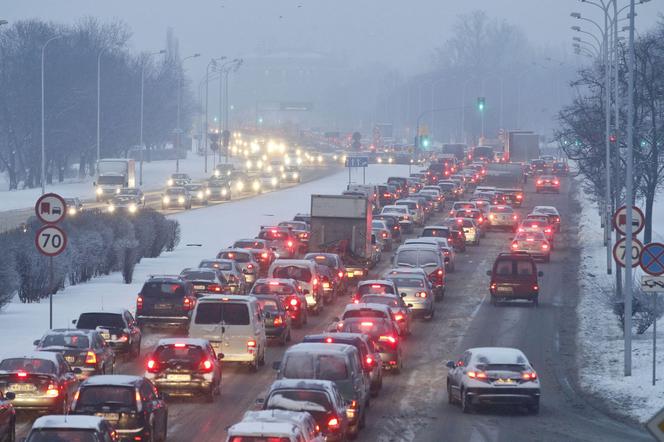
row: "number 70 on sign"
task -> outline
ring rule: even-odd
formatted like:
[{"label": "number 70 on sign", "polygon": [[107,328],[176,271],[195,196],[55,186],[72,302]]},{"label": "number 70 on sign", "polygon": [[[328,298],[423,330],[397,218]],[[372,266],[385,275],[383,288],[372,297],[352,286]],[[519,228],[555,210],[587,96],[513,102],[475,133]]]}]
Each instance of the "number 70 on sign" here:
[{"label": "number 70 on sign", "polygon": [[[613,256],[617,264],[621,266],[621,267],[625,267],[626,257],[626,240],[627,239],[623,238],[616,242],[613,248]],[[641,252],[644,246],[638,239],[634,238],[632,239],[631,262],[631,267],[637,267],[639,263]]]},{"label": "number 70 on sign", "polygon": [[39,229],[36,233],[35,244],[39,252],[46,256],[54,257],[60,254],[65,250],[67,243],[67,238],[65,232],[57,226],[48,225]]}]

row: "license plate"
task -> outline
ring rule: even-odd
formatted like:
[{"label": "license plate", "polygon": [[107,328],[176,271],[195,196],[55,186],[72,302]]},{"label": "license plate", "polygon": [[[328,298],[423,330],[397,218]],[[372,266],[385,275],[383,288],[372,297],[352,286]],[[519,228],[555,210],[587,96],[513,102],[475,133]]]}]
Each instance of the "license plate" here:
[{"label": "license plate", "polygon": [[352,278],[353,276],[354,278],[354,272],[347,272],[347,276]]},{"label": "license plate", "polygon": [[96,413],[96,416],[100,417],[108,421],[118,421],[120,417],[119,413]]},{"label": "license plate", "polygon": [[109,340],[110,338],[110,333],[101,333],[102,337],[106,340]]},{"label": "license plate", "polygon": [[513,288],[511,287],[497,287],[497,292],[500,293],[513,293]]},{"label": "license plate", "polygon": [[195,285],[192,287],[196,290],[205,290],[205,285]]},{"label": "license plate", "polygon": [[34,391],[36,390],[36,386],[32,384],[12,384],[9,386],[9,390],[13,392],[29,392]]},{"label": "license plate", "polygon": [[187,374],[168,374],[167,376],[167,380],[170,381],[190,381],[191,379],[191,375]]},{"label": "license plate", "polygon": [[515,383],[515,381],[511,379],[498,379],[496,382],[496,384],[509,385],[511,385]]},{"label": "license plate", "polygon": [[156,304],[155,307],[155,309],[160,310],[166,310],[170,308],[172,306],[169,304]]},{"label": "license plate", "polygon": [[355,276],[363,276],[363,271],[361,270],[356,270],[353,272]]},{"label": "license plate", "polygon": [[71,364],[71,363],[75,362],[75,359],[77,359],[73,356],[65,356],[65,360],[69,363]]}]

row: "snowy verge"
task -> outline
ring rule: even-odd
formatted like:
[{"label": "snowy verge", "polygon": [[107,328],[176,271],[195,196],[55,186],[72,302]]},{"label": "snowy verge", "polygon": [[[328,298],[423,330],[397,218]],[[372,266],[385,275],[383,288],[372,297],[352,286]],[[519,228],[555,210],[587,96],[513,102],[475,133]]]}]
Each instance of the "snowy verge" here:
[{"label": "snowy verge", "polygon": [[[582,191],[577,194],[583,209],[580,217],[579,234],[579,242],[582,247],[579,274],[580,301],[577,310],[577,315],[579,327],[577,336],[579,380],[582,388],[605,402],[604,406],[617,414],[623,415],[640,422],[645,422],[664,406],[664,378],[661,372],[664,368],[664,354],[661,350],[657,352],[657,363],[660,371],[657,375],[657,385],[652,387],[652,328],[641,335],[634,335],[632,342],[632,376],[624,377],[624,345],[623,334],[618,320],[612,309],[612,301],[616,275],[606,275],[606,250],[603,245],[603,235],[596,207]],[[664,334],[658,330],[657,337],[659,343],[664,338]],[[640,278],[640,270],[636,270],[636,279]]]}]

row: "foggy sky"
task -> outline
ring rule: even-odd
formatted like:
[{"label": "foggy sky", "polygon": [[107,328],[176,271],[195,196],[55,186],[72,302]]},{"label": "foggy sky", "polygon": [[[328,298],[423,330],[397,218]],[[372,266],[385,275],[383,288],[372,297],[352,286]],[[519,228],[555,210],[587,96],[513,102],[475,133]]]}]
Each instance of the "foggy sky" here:
[{"label": "foggy sky", "polygon": [[[451,34],[451,27],[457,15],[481,8],[492,17],[503,19],[522,28],[529,40],[536,45],[571,52],[572,25],[581,23],[568,17],[570,12],[577,11],[598,21],[602,18],[599,9],[582,4],[576,0],[285,0],[0,0],[0,18],[11,21],[33,18],[69,23],[86,16],[94,16],[103,20],[117,18],[129,24],[134,34],[132,44],[136,50],[163,49],[167,27],[172,27],[180,43],[180,52],[183,57],[199,51],[203,57],[189,61],[187,67],[199,73],[209,58],[223,55],[239,57],[259,51],[288,50],[325,52],[346,58],[350,64],[379,63],[389,65],[407,73],[422,71],[429,66],[432,50],[444,42]],[[656,23],[658,14],[664,11],[662,0],[654,0],[648,4],[638,6],[637,29],[644,30]],[[621,5],[626,5],[628,0],[619,0]]]}]

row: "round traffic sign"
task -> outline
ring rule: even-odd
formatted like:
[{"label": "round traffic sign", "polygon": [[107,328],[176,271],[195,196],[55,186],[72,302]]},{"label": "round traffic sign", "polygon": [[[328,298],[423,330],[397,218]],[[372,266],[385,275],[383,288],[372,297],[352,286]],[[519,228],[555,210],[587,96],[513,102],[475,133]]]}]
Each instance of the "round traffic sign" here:
[{"label": "round traffic sign", "polygon": [[[621,267],[625,267],[626,243],[626,238],[622,238],[616,242],[613,248],[613,256],[617,264],[621,266]],[[636,268],[639,264],[640,256],[644,246],[638,239],[632,237],[631,266]]]},{"label": "round traffic sign", "polygon": [[66,214],[66,204],[64,198],[57,194],[53,193],[48,193],[41,196],[37,201],[35,208],[36,215],[43,223],[50,224],[55,224],[61,221]]},{"label": "round traffic sign", "polygon": [[67,237],[64,231],[58,227],[53,225],[42,226],[36,233],[35,242],[38,251],[44,255],[52,257],[60,254],[65,250],[67,243]]},{"label": "round traffic sign", "polygon": [[657,276],[664,274],[664,244],[660,243],[650,243],[645,246],[641,252],[640,257],[640,265],[643,270],[650,275]]},{"label": "round traffic sign", "polygon": [[[625,205],[617,209],[613,216],[613,226],[621,235],[626,235],[627,219],[627,210]],[[642,231],[645,225],[645,219],[644,214],[641,209],[635,206],[632,206],[632,234],[636,235]]]}]

